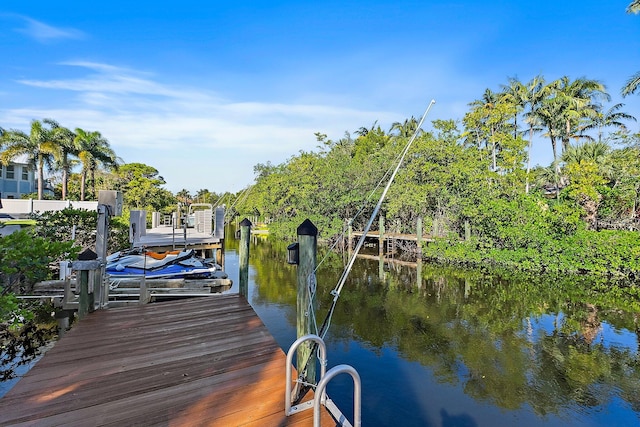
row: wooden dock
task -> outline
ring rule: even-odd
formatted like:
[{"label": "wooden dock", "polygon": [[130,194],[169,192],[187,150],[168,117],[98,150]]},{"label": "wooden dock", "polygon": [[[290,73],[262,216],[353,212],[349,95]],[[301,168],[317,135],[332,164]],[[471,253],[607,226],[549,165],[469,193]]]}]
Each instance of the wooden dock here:
[{"label": "wooden dock", "polygon": [[[391,240],[410,241],[417,242],[417,234],[393,233],[385,232],[382,238],[385,240]],[[380,239],[380,232],[370,230],[366,235],[366,239]],[[433,242],[434,238],[430,235],[423,235],[422,240],[424,242]],[[353,237],[361,237],[364,233],[360,231],[355,231],[351,233]]]},{"label": "wooden dock", "polygon": [[[285,355],[246,300],[239,295],[222,295],[217,297],[188,299],[96,311],[74,325],[0,401],[0,426],[128,426],[133,425],[156,426],[311,426],[313,413],[309,410],[288,417],[284,416]],[[330,414],[323,410],[323,426],[336,425]]]}]

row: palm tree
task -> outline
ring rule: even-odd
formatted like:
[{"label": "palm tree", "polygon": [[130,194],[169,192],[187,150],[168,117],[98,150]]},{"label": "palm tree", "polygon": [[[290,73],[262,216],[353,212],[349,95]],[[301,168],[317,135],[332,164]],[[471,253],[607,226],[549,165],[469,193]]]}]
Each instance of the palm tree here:
[{"label": "palm tree", "polygon": [[598,102],[599,98],[609,100],[609,96],[606,92],[604,85],[597,81],[584,78],[579,78],[573,81],[566,76],[549,84],[547,88],[548,92],[539,104],[537,109],[532,113],[547,130],[546,134],[551,140],[554,162],[558,161],[557,142],[561,140],[563,153],[569,146],[570,138],[588,138],[584,133],[584,119],[592,119],[600,113],[602,107]]},{"label": "palm tree", "polygon": [[510,78],[508,85],[502,85],[503,91],[501,95],[503,101],[509,102],[516,107],[514,115],[514,134],[513,132],[514,139],[517,138],[518,130],[518,116],[525,108],[527,104],[527,87],[516,78]]},{"label": "palm tree", "polygon": [[175,196],[178,200],[179,201],[185,205],[191,204],[193,200],[193,197],[190,192],[187,189],[183,189],[178,192],[177,192]]},{"label": "palm tree", "polygon": [[[492,160],[491,170],[496,172],[497,166],[496,152],[497,150],[495,139],[495,135],[498,130],[499,123],[495,123],[495,121],[491,119],[492,112],[496,109],[497,104],[501,101],[501,95],[487,88],[484,93],[481,99],[475,100],[468,105],[472,107],[472,113],[476,112],[480,113],[481,117],[479,125],[481,128],[487,126],[489,127],[489,137],[485,139],[485,145],[488,150],[490,143]],[[478,128],[474,131],[479,139],[482,132]]]},{"label": "palm tree", "polygon": [[56,121],[48,119],[43,120],[52,127],[52,134],[54,141],[58,146],[58,152],[53,155],[55,159],[58,167],[62,172],[62,200],[66,200],[68,191],[68,183],[72,167],[74,162],[69,156],[77,155],[78,151],[74,133],[70,130],[60,126]]},{"label": "palm tree", "polygon": [[113,168],[117,168],[119,160],[115,153],[111,148],[108,141],[97,131],[89,132],[76,127],[75,132],[76,136],[74,140],[77,145],[78,153],[77,155],[82,165],[81,178],[81,200],[85,200],[87,177],[91,183],[93,192],[95,197],[95,175],[96,169],[101,166],[107,169]]},{"label": "palm tree", "polygon": [[638,72],[632,76],[631,77],[625,84],[621,92],[622,96],[625,97],[636,92],[636,91],[640,85],[640,72]]},{"label": "palm tree", "polygon": [[[552,148],[554,162],[558,159],[557,150],[557,141],[559,137],[559,128],[561,124],[559,120],[559,115],[561,111],[561,104],[551,97],[545,97],[539,104],[536,109],[531,112],[532,116],[530,120],[534,120],[540,124],[546,131],[545,136],[549,137]],[[549,90],[553,90],[551,86]]]},{"label": "palm tree", "polygon": [[[418,120],[413,116],[409,119],[405,119],[403,123],[395,122],[391,125],[390,132],[393,132],[394,130],[398,131],[397,137],[410,138],[416,132],[418,125]],[[418,132],[422,132],[419,129]]]},{"label": "palm tree", "polygon": [[529,139],[527,153],[526,186],[525,190],[528,195],[529,192],[529,177],[531,169],[531,152],[534,133],[540,130],[539,123],[539,119],[535,114],[535,112],[545,98],[549,93],[549,86],[545,85],[545,79],[541,76],[536,76],[523,86],[524,92],[522,98],[523,108],[528,108],[524,114],[524,120],[529,126]]},{"label": "palm tree", "polygon": [[574,146],[569,147],[562,155],[562,161],[567,164],[578,163],[585,161],[592,161],[598,165],[604,165],[611,151],[611,147],[607,143],[600,141],[587,141],[587,142]]},{"label": "palm tree", "polygon": [[[621,93],[623,97],[626,97],[627,95],[635,93],[638,88],[640,84],[640,72],[637,72],[627,81],[622,89]],[[640,0],[633,0],[628,6],[626,10],[627,14],[636,14],[640,13]]]},{"label": "palm tree", "polygon": [[17,157],[23,155],[27,155],[28,163],[37,168],[38,183],[37,192],[39,200],[42,200],[44,191],[44,171],[45,167],[51,169],[54,156],[60,151],[55,139],[53,128],[47,128],[44,124],[56,123],[49,119],[44,119],[43,121],[35,120],[32,121],[29,135],[19,130],[10,130],[3,133],[2,138],[2,145],[6,148],[0,155],[0,162],[5,165],[12,161]]},{"label": "palm tree", "polygon": [[556,99],[562,103],[561,117],[564,123],[564,126],[561,133],[563,146],[563,153],[569,146],[570,138],[574,138],[578,139],[584,136],[584,126],[581,126],[584,119],[592,119],[600,113],[602,106],[597,102],[601,99],[609,101],[610,97],[603,84],[595,80],[590,80],[583,77],[572,81],[566,75],[557,81],[556,92]]},{"label": "palm tree", "polygon": [[618,103],[611,107],[605,112],[599,112],[592,118],[590,123],[584,127],[584,130],[595,129],[597,128],[598,132],[598,141],[602,141],[602,129],[606,127],[616,127],[623,132],[627,130],[626,126],[621,120],[628,120],[637,121],[635,117],[619,110],[624,107],[624,104]]}]

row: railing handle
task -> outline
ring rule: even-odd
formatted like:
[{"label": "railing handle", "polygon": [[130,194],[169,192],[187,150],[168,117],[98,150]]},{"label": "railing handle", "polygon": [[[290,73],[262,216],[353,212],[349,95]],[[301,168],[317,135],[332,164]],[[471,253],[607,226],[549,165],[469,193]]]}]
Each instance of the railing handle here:
[{"label": "railing handle", "polygon": [[351,365],[342,364],[334,367],[327,372],[322,377],[318,383],[315,391],[314,402],[314,427],[321,427],[321,421],[320,417],[321,405],[325,403],[326,397],[325,389],[329,381],[339,374],[346,373],[350,374],[354,383],[354,395],[353,399],[354,403],[354,420],[353,427],[361,427],[361,381],[358,372]]},{"label": "railing handle", "polygon": [[[308,334],[297,339],[291,346],[287,353],[286,362],[286,376],[285,399],[285,415],[287,416],[305,409],[311,409],[311,406],[304,407],[299,404],[293,410],[291,404],[291,397],[292,369],[293,357],[296,352],[298,347],[304,342],[309,341],[313,341],[318,343],[321,361],[321,365],[320,380],[324,377],[326,369],[326,346],[322,338],[314,334]],[[310,404],[313,401],[309,401],[304,403]]]}]

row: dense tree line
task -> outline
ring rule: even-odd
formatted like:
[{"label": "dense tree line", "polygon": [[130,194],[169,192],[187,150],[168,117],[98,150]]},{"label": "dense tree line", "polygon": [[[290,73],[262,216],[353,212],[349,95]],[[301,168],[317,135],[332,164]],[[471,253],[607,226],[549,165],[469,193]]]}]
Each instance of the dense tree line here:
[{"label": "dense tree line", "polygon": [[[241,215],[257,216],[269,224],[273,234],[292,237],[301,221],[308,217],[320,228],[322,237],[332,239],[340,235],[350,220],[356,229],[364,227],[388,174],[411,135],[418,133],[409,155],[388,194],[382,210],[388,229],[398,232],[415,232],[416,217],[422,217],[427,231],[439,241],[424,248],[424,255],[430,259],[474,265],[486,265],[486,261],[521,269],[636,274],[640,269],[633,257],[640,247],[634,243],[638,228],[640,176],[640,135],[631,133],[627,126],[636,119],[624,111],[624,104],[608,105],[610,98],[603,84],[589,79],[564,77],[547,83],[541,75],[524,83],[512,78],[497,91],[487,89],[481,98],[469,104],[470,109],[460,122],[449,120],[435,120],[430,131],[418,130],[415,117],[396,123],[386,132],[376,122],[334,142],[318,132],[318,150],[301,152],[282,164],[260,164],[255,167],[256,181],[237,208]],[[548,166],[530,166],[530,146],[546,142],[555,160]],[[469,225],[471,237],[461,242]]]}]

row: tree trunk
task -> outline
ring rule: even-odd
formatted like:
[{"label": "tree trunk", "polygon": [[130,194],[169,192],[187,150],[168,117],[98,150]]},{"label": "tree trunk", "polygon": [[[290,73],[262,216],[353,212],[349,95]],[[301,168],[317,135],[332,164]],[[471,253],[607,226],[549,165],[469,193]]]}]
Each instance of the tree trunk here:
[{"label": "tree trunk", "polygon": [[68,183],[69,171],[68,160],[66,155],[65,155],[63,160],[63,164],[62,187],[62,200],[66,200],[67,198]]},{"label": "tree trunk", "polygon": [[566,121],[566,127],[565,132],[566,134],[564,138],[562,138],[562,139],[563,144],[562,149],[563,154],[568,148],[570,143],[570,122],[568,118]]},{"label": "tree trunk", "polygon": [[43,193],[44,185],[43,187],[44,174],[43,170],[44,166],[44,161],[41,155],[39,155],[38,158],[38,189],[37,187],[38,200],[42,200],[43,198]]},{"label": "tree trunk", "polygon": [[528,194],[530,189],[530,186],[529,179],[531,167],[530,168],[531,158],[532,141],[533,135],[533,126],[530,126],[529,134],[530,134],[528,149],[527,159],[526,180],[526,185],[525,190],[526,194]]},{"label": "tree trunk", "polygon": [[81,181],[80,196],[80,200],[83,201],[85,200],[85,196],[86,178],[86,170],[83,169],[82,173],[81,174]]}]

